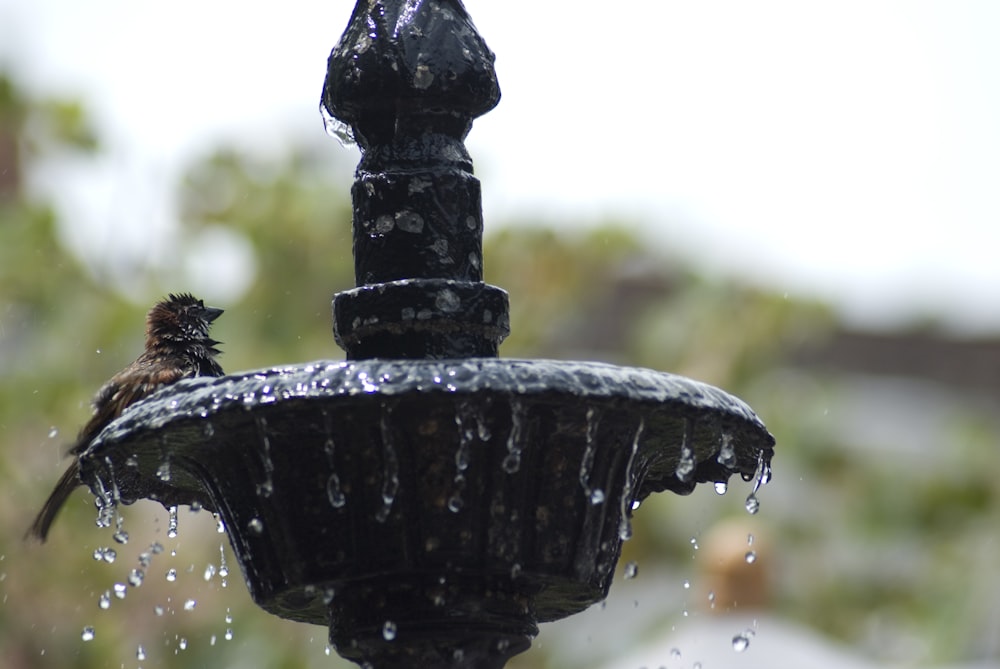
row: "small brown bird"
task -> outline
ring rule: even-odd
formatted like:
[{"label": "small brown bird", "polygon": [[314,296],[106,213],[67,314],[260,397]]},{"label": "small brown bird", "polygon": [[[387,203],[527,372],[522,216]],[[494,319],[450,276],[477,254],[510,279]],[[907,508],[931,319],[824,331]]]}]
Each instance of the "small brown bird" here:
[{"label": "small brown bird", "polygon": [[210,324],[223,313],[222,309],[205,307],[203,301],[187,293],[172,295],[155,305],[147,314],[145,350],[135,361],[112,377],[98,392],[93,401],[94,414],[80,432],[69,453],[76,458],[61,478],[26,534],[44,542],[56,516],[73,491],[81,485],[79,457],[103,428],[120,415],[127,407],[149,395],[161,387],[185,378],[197,376],[221,376],[224,372],[214,357],[221,352],[215,347],[219,342],[208,337]]}]

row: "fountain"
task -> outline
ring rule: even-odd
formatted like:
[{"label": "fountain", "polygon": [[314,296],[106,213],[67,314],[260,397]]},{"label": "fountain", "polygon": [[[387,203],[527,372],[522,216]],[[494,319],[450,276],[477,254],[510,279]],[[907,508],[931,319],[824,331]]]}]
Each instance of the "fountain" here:
[{"label": "fountain", "polygon": [[372,667],[412,666],[498,668],[529,646],[539,623],[569,616],[606,597],[634,507],[653,491],[691,492],[701,482],[724,483],[735,473],[758,486],[769,478],[773,439],[748,405],[720,390],[675,375],[596,363],[499,359],[497,346],[508,332],[507,293],[482,281],[482,223],[479,185],[463,143],[473,121],[500,100],[492,56],[459,0],[359,0],[346,30],[331,55],[321,105],[328,123],[342,121],[362,150],[352,194],[357,287],[334,297],[334,338],[347,352],[347,361],[326,361],[180,382],[135,405],[103,431],[81,458],[82,475],[105,510],[147,497],[168,505],[196,504],[220,514],[254,602],[283,618],[328,626],[331,644],[345,658]]}]

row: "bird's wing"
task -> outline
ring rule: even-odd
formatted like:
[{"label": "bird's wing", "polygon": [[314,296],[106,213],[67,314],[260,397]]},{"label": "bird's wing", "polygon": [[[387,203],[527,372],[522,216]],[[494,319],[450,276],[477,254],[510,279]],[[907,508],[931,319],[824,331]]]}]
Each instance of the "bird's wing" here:
[{"label": "bird's wing", "polygon": [[184,369],[173,367],[141,365],[136,364],[119,372],[100,388],[93,401],[94,414],[81,430],[74,445],[70,450],[70,454],[78,454],[86,450],[90,443],[105,426],[120,415],[129,406],[149,395],[160,387],[173,383],[188,375]]}]

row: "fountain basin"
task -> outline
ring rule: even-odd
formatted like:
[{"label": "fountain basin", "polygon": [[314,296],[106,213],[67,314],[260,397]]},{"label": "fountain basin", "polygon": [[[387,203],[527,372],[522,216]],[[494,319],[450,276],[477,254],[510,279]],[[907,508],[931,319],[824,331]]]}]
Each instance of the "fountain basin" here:
[{"label": "fountain basin", "polygon": [[441,624],[490,628],[489,638],[513,652],[525,648],[538,622],[565,617],[605,598],[635,504],[653,492],[665,490],[686,494],[702,481],[724,482],[734,473],[747,480],[768,475],[774,440],[746,403],[714,387],[671,374],[595,363],[475,359],[326,361],[215,378],[203,377],[181,381],[132,407],[103,431],[80,460],[84,478],[104,501],[128,504],[145,497],[169,506],[196,503],[221,515],[253,600],[269,612],[289,619],[331,626],[331,641],[349,658],[351,646],[386,642]]}]

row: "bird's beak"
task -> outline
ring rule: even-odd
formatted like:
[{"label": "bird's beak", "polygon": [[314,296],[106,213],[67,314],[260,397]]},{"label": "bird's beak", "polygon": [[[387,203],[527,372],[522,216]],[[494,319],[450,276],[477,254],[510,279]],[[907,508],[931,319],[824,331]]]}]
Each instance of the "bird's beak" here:
[{"label": "bird's beak", "polygon": [[208,323],[212,322],[220,316],[225,311],[222,309],[210,307],[205,307],[203,310],[203,317]]}]

